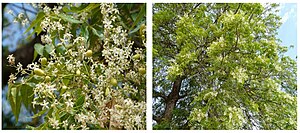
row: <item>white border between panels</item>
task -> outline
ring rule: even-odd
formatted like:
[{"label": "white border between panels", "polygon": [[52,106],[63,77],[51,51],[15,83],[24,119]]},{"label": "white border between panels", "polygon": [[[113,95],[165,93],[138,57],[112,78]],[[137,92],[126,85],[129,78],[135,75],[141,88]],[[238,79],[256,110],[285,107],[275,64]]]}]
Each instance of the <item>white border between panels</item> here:
[{"label": "white border between panels", "polygon": [[146,27],[147,37],[147,56],[146,54],[147,61],[146,59],[147,67],[147,79],[146,83],[147,87],[147,107],[147,130],[150,131],[152,130],[152,70],[153,66],[152,57],[152,4],[147,3],[146,8],[147,6],[147,12],[146,10],[147,18],[146,16],[147,23]]}]

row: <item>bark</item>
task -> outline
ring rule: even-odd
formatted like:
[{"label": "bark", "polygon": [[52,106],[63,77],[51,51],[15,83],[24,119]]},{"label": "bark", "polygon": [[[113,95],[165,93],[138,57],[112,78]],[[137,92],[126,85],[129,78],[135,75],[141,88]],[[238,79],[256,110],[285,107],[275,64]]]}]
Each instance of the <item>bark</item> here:
[{"label": "bark", "polygon": [[[23,68],[26,68],[28,64],[29,64],[33,61],[34,49],[34,44],[39,43],[41,43],[40,35],[36,37],[35,38],[27,44],[19,48],[15,51],[9,54],[13,54],[15,58],[15,63],[17,64],[19,61],[23,66]],[[3,66],[2,77],[2,86],[8,85],[7,84],[8,80],[11,73],[15,73],[17,71],[13,68],[8,66],[8,62],[7,57],[9,55],[2,55],[2,62]]]},{"label": "bark", "polygon": [[166,104],[165,111],[163,115],[162,120],[166,121],[168,122],[172,120],[172,113],[176,105],[176,104],[180,97],[179,94],[181,86],[181,85],[183,78],[181,77],[177,77],[173,84],[171,93],[167,96],[167,98],[165,102]]}]

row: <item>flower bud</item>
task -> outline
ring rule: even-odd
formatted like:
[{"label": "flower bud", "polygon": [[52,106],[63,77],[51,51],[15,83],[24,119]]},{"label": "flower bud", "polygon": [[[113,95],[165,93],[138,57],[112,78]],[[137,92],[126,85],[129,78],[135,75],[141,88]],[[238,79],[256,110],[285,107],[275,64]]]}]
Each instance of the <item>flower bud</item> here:
[{"label": "flower bud", "polygon": [[146,69],[142,67],[140,68],[138,69],[140,70],[138,70],[140,74],[143,74],[141,75],[146,74]]},{"label": "flower bud", "polygon": [[117,80],[113,78],[111,78],[110,83],[111,85],[116,86],[117,86]]},{"label": "flower bud", "polygon": [[133,59],[138,60],[136,59],[140,59],[140,54],[135,54],[133,57]]},{"label": "flower bud", "polygon": [[42,59],[41,57],[41,63],[42,65],[46,65],[47,63],[47,58],[43,57]]},{"label": "flower bud", "polygon": [[91,57],[93,53],[92,50],[88,50],[85,54],[86,57]]},{"label": "flower bud", "polygon": [[107,96],[109,94],[110,90],[108,87],[107,87],[105,91],[105,96]]},{"label": "flower bud", "polygon": [[50,82],[51,80],[52,79],[48,76],[46,76],[45,79],[46,82]]},{"label": "flower bud", "polygon": [[80,76],[81,73],[79,69],[76,71],[76,75],[79,76]]},{"label": "flower bud", "polygon": [[35,70],[34,68],[34,73],[39,76],[44,76],[45,75],[44,71],[38,68],[36,68]]}]

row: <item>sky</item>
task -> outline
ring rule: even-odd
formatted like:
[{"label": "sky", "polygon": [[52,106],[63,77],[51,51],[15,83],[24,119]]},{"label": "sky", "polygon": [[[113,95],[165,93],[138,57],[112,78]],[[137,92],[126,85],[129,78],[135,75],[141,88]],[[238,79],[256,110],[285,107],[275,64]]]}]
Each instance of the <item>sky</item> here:
[{"label": "sky", "polygon": [[283,46],[287,46],[294,45],[294,48],[289,48],[288,52],[284,54],[289,56],[293,59],[296,59],[297,53],[297,4],[295,3],[281,3],[279,7],[279,14],[282,18],[281,23],[282,21],[282,24],[280,28],[278,30],[278,38],[281,39],[282,43]]},{"label": "sky", "polygon": [[[25,40],[24,38],[27,38],[28,34],[32,32],[31,31],[27,34],[24,34],[25,30],[29,27],[30,24],[26,24],[26,27],[24,27],[18,24],[14,23],[10,24],[7,29],[3,29],[2,36],[8,36],[8,39],[3,39],[2,42],[4,46],[9,46],[9,51],[11,52],[15,51],[18,46],[21,42]],[[7,10],[4,10],[4,15],[8,18],[9,22],[13,22],[14,18],[14,17],[15,16],[19,15],[17,14],[24,11],[19,8],[17,8],[13,6],[10,4],[8,4],[6,8],[7,8]],[[29,21],[32,22],[35,18],[35,14],[28,12],[27,14],[29,18]],[[14,15],[13,17],[12,15],[8,14],[8,9],[11,9],[14,7],[13,10]],[[27,4],[24,4],[25,8],[35,11],[31,6],[27,6]],[[21,7],[22,7],[22,4],[20,3],[14,3],[14,5]]]}]

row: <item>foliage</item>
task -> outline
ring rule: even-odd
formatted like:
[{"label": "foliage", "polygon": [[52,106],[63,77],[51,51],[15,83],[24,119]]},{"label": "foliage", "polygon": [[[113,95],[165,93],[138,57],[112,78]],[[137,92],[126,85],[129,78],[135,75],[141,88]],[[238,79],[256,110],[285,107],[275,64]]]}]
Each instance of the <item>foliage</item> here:
[{"label": "foliage", "polygon": [[[17,122],[19,116],[21,105],[23,105],[34,112],[32,118],[43,117],[45,121],[37,127],[27,127],[35,129],[145,129],[145,111],[146,107],[145,100],[146,82],[145,73],[139,72],[139,69],[145,69],[145,4],[110,4],[112,3],[98,4],[59,4],[53,8],[48,7],[47,4],[33,4],[33,6],[40,10],[35,19],[24,33],[33,31],[31,35],[38,34],[42,34],[41,40],[44,44],[35,44],[34,48],[35,50],[34,58],[41,57],[38,62],[34,62],[25,68],[20,63],[16,64],[13,55],[8,56],[9,65],[17,69],[17,73],[10,75],[9,86],[8,99]],[[16,15],[16,21],[22,22],[24,18],[23,15]],[[138,58],[132,58],[137,54],[141,56]],[[19,75],[21,80],[16,80]]]},{"label": "foliage", "polygon": [[[184,77],[179,94],[185,97],[178,101],[170,123],[171,129],[183,129],[187,128],[194,129],[296,129],[297,125],[296,100],[297,96],[296,75],[296,61],[283,54],[287,51],[287,48],[281,45],[281,41],[276,37],[277,31],[281,24],[280,18],[276,13],[277,4],[267,4],[267,5],[243,3],[238,4],[228,3],[221,4],[207,3],[202,3],[198,4],[154,4],[153,29],[154,82],[153,80],[154,91],[160,92],[167,95],[172,91],[171,87],[177,77]],[[153,104],[155,116],[161,116],[164,112],[164,100],[159,97],[154,100]],[[166,125],[166,123],[158,123],[155,127],[168,129],[160,124]],[[182,116],[182,113],[185,111],[189,112]]]}]

